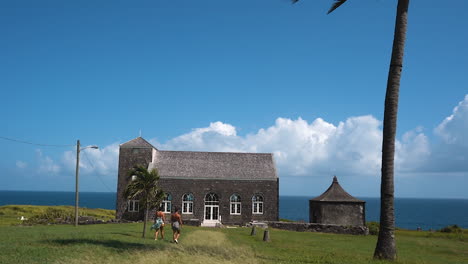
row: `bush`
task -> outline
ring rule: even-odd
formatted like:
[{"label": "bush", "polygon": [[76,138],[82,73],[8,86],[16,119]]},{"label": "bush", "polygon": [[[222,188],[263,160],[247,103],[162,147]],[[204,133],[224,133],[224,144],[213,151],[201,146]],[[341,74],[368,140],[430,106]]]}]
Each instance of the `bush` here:
[{"label": "bush", "polygon": [[27,220],[22,223],[29,225],[40,224],[55,224],[59,223],[68,222],[72,219],[73,213],[69,210],[60,209],[54,208],[47,208],[45,212],[43,214],[35,215],[31,217]]},{"label": "bush", "polygon": [[379,231],[380,224],[377,222],[369,222],[366,224],[369,230],[369,234],[372,235],[378,235]]},{"label": "bush", "polygon": [[16,211],[22,211],[20,207],[16,206],[12,206],[11,208],[10,206],[11,210]]},{"label": "bush", "polygon": [[439,230],[439,232],[450,233],[463,233],[463,231],[459,226],[455,224],[456,225],[450,225],[443,228]]}]

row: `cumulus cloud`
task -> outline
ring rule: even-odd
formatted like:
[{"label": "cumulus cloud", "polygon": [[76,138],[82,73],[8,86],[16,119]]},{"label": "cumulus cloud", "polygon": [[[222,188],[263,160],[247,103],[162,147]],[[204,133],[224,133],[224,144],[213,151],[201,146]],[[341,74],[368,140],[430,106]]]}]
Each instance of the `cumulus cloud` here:
[{"label": "cumulus cloud", "polygon": [[[170,140],[164,144],[157,144],[161,149],[176,150],[221,151],[248,152],[269,152],[274,153],[277,164],[281,174],[315,176],[334,173],[344,175],[379,175],[381,160],[381,151],[382,137],[381,122],[372,116],[365,116],[351,117],[337,125],[331,124],[320,118],[316,119],[310,123],[301,118],[295,120],[286,118],[278,118],[272,126],[244,136],[238,136],[234,126],[220,122],[211,123],[209,127],[199,128]],[[396,141],[399,147],[399,157],[397,161],[401,168],[409,169],[410,162],[417,159],[417,155],[428,152],[427,138],[419,131],[413,131],[405,136],[403,142]]]},{"label": "cumulus cloud", "polygon": [[468,172],[468,95],[466,95],[464,99],[454,108],[452,114],[446,118],[434,129],[434,133],[441,138],[441,141],[433,146],[433,152],[428,163],[427,164],[426,169],[430,171],[441,172]]},{"label": "cumulus cloud", "polygon": [[[82,173],[87,174],[93,173],[97,173],[101,175],[116,175],[117,171],[118,161],[119,147],[119,143],[113,143],[113,144],[97,149],[86,148],[81,151],[80,156],[80,169]],[[76,166],[76,151],[66,151],[63,155],[62,159],[62,163],[69,169],[74,169]]]},{"label": "cumulus cloud", "polygon": [[47,156],[44,155],[40,149],[36,149],[36,153],[39,164],[38,172],[41,173],[52,174],[56,174],[60,172],[61,170],[61,166],[54,161],[51,157]]},{"label": "cumulus cloud", "polygon": [[150,142],[163,149],[178,150],[204,150],[233,152],[242,150],[238,145],[241,142],[238,142],[239,138],[237,135],[236,128],[232,125],[217,121],[219,122],[210,123],[208,127],[194,129],[190,132],[174,138],[162,145],[154,140],[150,140]]},{"label": "cumulus cloud", "polygon": [[423,127],[418,127],[415,129],[407,132],[403,134],[401,141],[396,140],[395,149],[396,149],[395,156],[395,162],[397,171],[402,172],[414,172],[419,170],[423,170],[429,160],[431,153],[431,147],[427,136],[423,132]]},{"label": "cumulus cloud", "polygon": [[466,95],[463,101],[460,102],[453,110],[452,114],[443,120],[443,122],[435,128],[435,134],[439,136],[444,140],[446,144],[456,145],[466,147],[468,147],[468,95]]},{"label": "cumulus cloud", "polygon": [[[159,149],[166,150],[216,151],[225,152],[261,152],[274,153],[275,158],[280,175],[284,177],[289,175],[319,177],[324,175],[353,176],[380,176],[382,136],[382,122],[371,115],[348,117],[337,124],[330,123],[321,118],[310,121],[303,119],[277,118],[272,126],[244,135],[238,135],[236,126],[218,121],[211,123],[206,127],[201,127],[161,143],[153,139],[149,141]],[[438,144],[430,143],[421,126],[405,133],[396,142],[395,163],[396,175],[411,175],[436,172],[468,172],[468,96],[454,108],[453,112],[435,128],[434,134],[442,139]],[[83,150],[80,162],[80,167],[83,173],[95,173],[115,178],[118,166],[119,143],[114,143],[97,150],[91,149]],[[44,157],[40,151],[41,171],[60,172],[60,166],[48,157]],[[71,170],[75,169],[76,155],[75,151],[68,151],[62,154],[61,165]],[[18,167],[23,165],[17,162]]]}]

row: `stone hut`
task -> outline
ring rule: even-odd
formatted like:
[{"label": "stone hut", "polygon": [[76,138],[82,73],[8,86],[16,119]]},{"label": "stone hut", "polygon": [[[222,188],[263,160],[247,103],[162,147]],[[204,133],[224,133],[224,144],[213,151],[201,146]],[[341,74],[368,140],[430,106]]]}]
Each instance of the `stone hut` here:
[{"label": "stone hut", "polygon": [[129,181],[129,172],[135,165],[141,165],[150,169],[157,168],[160,176],[159,183],[166,195],[161,205],[167,217],[172,212],[174,207],[179,207],[183,221],[196,225],[215,226],[222,224],[234,225],[242,225],[252,221],[279,221],[279,180],[274,162],[273,154],[269,153],[200,152],[192,151],[167,151],[159,150],[140,137],[120,145],[117,192],[117,205],[116,215],[117,219],[139,220],[143,218],[143,212],[139,208],[138,201],[128,201],[121,195]]},{"label": "stone hut", "polygon": [[346,226],[365,226],[365,202],[354,197],[347,193],[339,184],[336,176],[334,176],[331,186],[321,195],[309,200],[309,211],[310,223],[327,224],[332,224]]}]

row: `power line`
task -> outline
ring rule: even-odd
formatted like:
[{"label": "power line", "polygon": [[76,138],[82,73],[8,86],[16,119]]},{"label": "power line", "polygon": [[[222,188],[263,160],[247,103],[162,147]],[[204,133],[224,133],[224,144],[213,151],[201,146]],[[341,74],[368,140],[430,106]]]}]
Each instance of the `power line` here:
[{"label": "power line", "polygon": [[[14,142],[32,145],[47,147],[68,147],[77,146],[75,145],[65,145],[49,144],[35,143],[22,140],[15,139],[6,137],[0,136],[0,139],[2,139]],[[94,169],[96,169],[94,165],[91,161],[87,155],[86,151],[83,151],[87,160],[89,163],[93,168]],[[96,174],[101,182],[108,190],[112,192],[113,190],[110,189],[104,182],[99,175],[100,174]]]},{"label": "power line", "polygon": [[[97,172],[96,174],[97,176],[100,181],[104,186],[105,187],[111,192],[112,192],[114,191],[110,189],[104,182],[101,178]],[[86,152],[87,151],[83,151],[84,154],[87,160],[93,168],[94,169],[96,169],[94,165],[89,158]]]},{"label": "power line", "polygon": [[0,138],[6,140],[15,142],[20,143],[32,145],[48,147],[68,147],[77,146],[75,145],[62,145],[48,144],[34,143],[26,141],[10,138],[5,137],[1,136],[0,137]]}]

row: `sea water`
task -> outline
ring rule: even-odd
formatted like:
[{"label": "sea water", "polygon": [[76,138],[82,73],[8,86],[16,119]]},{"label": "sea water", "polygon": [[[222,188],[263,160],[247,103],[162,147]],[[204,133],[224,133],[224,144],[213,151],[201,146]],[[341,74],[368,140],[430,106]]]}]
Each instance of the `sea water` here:
[{"label": "sea water", "polygon": [[[435,229],[440,229],[448,225],[456,224],[463,228],[468,228],[468,199],[443,199],[399,198],[395,198],[395,219],[397,227],[407,229],[416,229],[419,227],[424,230]],[[312,197],[288,196],[280,196],[280,218],[290,219],[292,220],[309,222],[309,200]],[[379,222],[380,206],[380,198],[358,197],[360,199],[365,201],[366,222],[372,221]]]},{"label": "sea water", "polygon": [[[439,229],[448,225],[456,224],[463,228],[468,228],[468,199],[430,199],[408,198],[395,198],[395,208],[396,226],[401,228],[410,229],[416,229],[419,227],[424,230],[433,229]],[[69,192],[26,191],[0,191],[0,206],[12,204],[21,205],[75,205],[75,192]],[[280,218],[285,219],[308,222],[309,220],[309,211],[308,204],[311,197],[299,196],[280,196]],[[79,207],[113,209],[115,209],[116,205],[116,193],[106,192],[80,192],[79,201]],[[366,201],[366,221],[379,221],[380,199],[376,198],[359,197],[359,199]]]}]

